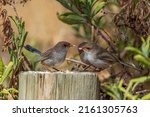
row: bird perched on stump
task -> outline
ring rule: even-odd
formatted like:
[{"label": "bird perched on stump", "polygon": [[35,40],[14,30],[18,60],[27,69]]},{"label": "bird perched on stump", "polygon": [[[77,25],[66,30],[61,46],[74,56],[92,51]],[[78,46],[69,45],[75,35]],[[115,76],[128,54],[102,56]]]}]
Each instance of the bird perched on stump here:
[{"label": "bird perched on stump", "polygon": [[70,43],[66,41],[60,41],[62,42],[58,42],[54,47],[49,49],[43,53],[42,53],[38,50],[29,45],[26,45],[25,48],[27,50],[34,53],[38,54],[40,56],[38,60],[35,62],[40,62],[44,65],[52,67],[62,64],[65,60],[67,53],[70,47],[75,46]]}]

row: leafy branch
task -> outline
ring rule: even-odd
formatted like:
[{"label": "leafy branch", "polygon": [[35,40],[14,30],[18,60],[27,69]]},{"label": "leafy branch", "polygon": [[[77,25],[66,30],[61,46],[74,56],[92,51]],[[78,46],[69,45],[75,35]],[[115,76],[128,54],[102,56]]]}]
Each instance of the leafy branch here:
[{"label": "leafy branch", "polygon": [[[86,34],[90,33],[90,34],[89,38],[93,41],[97,42],[97,39],[94,39],[95,36],[92,35],[94,35],[93,32],[97,31],[97,34],[95,35],[99,35],[103,38],[102,39],[106,41],[111,48],[115,51],[116,51],[114,45],[109,37],[110,36],[104,36],[107,35],[109,35],[104,31],[102,32],[102,26],[101,28],[103,21],[102,23],[102,19],[104,15],[100,16],[98,14],[107,4],[107,2],[99,2],[99,0],[56,0],[62,5],[70,11],[60,14],[58,13],[57,15],[58,17],[61,21],[70,25],[78,25],[74,27],[77,30],[75,31],[79,31],[79,28],[82,26],[84,30],[86,36]],[[106,34],[104,35],[103,33],[105,33]],[[87,36],[84,37],[87,38]],[[87,31],[89,32],[86,32]],[[79,36],[79,33],[78,34]]]}]

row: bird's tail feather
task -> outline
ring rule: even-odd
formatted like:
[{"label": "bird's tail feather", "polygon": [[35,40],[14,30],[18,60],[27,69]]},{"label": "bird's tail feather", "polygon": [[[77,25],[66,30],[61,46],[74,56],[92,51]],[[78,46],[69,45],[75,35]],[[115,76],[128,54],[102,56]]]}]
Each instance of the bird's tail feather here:
[{"label": "bird's tail feather", "polygon": [[31,47],[33,46],[27,45],[23,47],[25,48],[25,49],[31,52],[36,54],[41,55],[41,52],[35,48]]},{"label": "bird's tail feather", "polygon": [[131,64],[126,63],[122,61],[120,61],[122,60],[116,57],[117,56],[112,55],[116,60],[118,62],[122,65],[136,70],[141,71],[141,69],[137,68],[136,67],[131,65]]}]

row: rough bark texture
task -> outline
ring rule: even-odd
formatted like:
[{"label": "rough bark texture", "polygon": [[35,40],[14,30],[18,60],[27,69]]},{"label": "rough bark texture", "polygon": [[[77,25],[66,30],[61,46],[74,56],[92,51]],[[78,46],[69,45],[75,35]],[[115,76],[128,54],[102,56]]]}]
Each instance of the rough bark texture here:
[{"label": "rough bark texture", "polygon": [[53,72],[55,73],[47,72],[24,72],[19,75],[19,99],[22,100],[30,99],[33,100],[40,100],[38,99],[45,100],[74,100],[72,99],[81,100],[92,100],[99,99],[99,97],[100,85],[96,74],[95,73],[91,73],[85,72],[87,73],[73,72],[66,73],[58,72]]}]

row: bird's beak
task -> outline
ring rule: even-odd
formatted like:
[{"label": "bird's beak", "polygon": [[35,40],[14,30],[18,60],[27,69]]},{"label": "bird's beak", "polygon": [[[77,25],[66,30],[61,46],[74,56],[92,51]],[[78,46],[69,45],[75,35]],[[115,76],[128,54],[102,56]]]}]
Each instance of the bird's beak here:
[{"label": "bird's beak", "polygon": [[77,49],[82,50],[84,49],[80,47],[80,48]]}]

